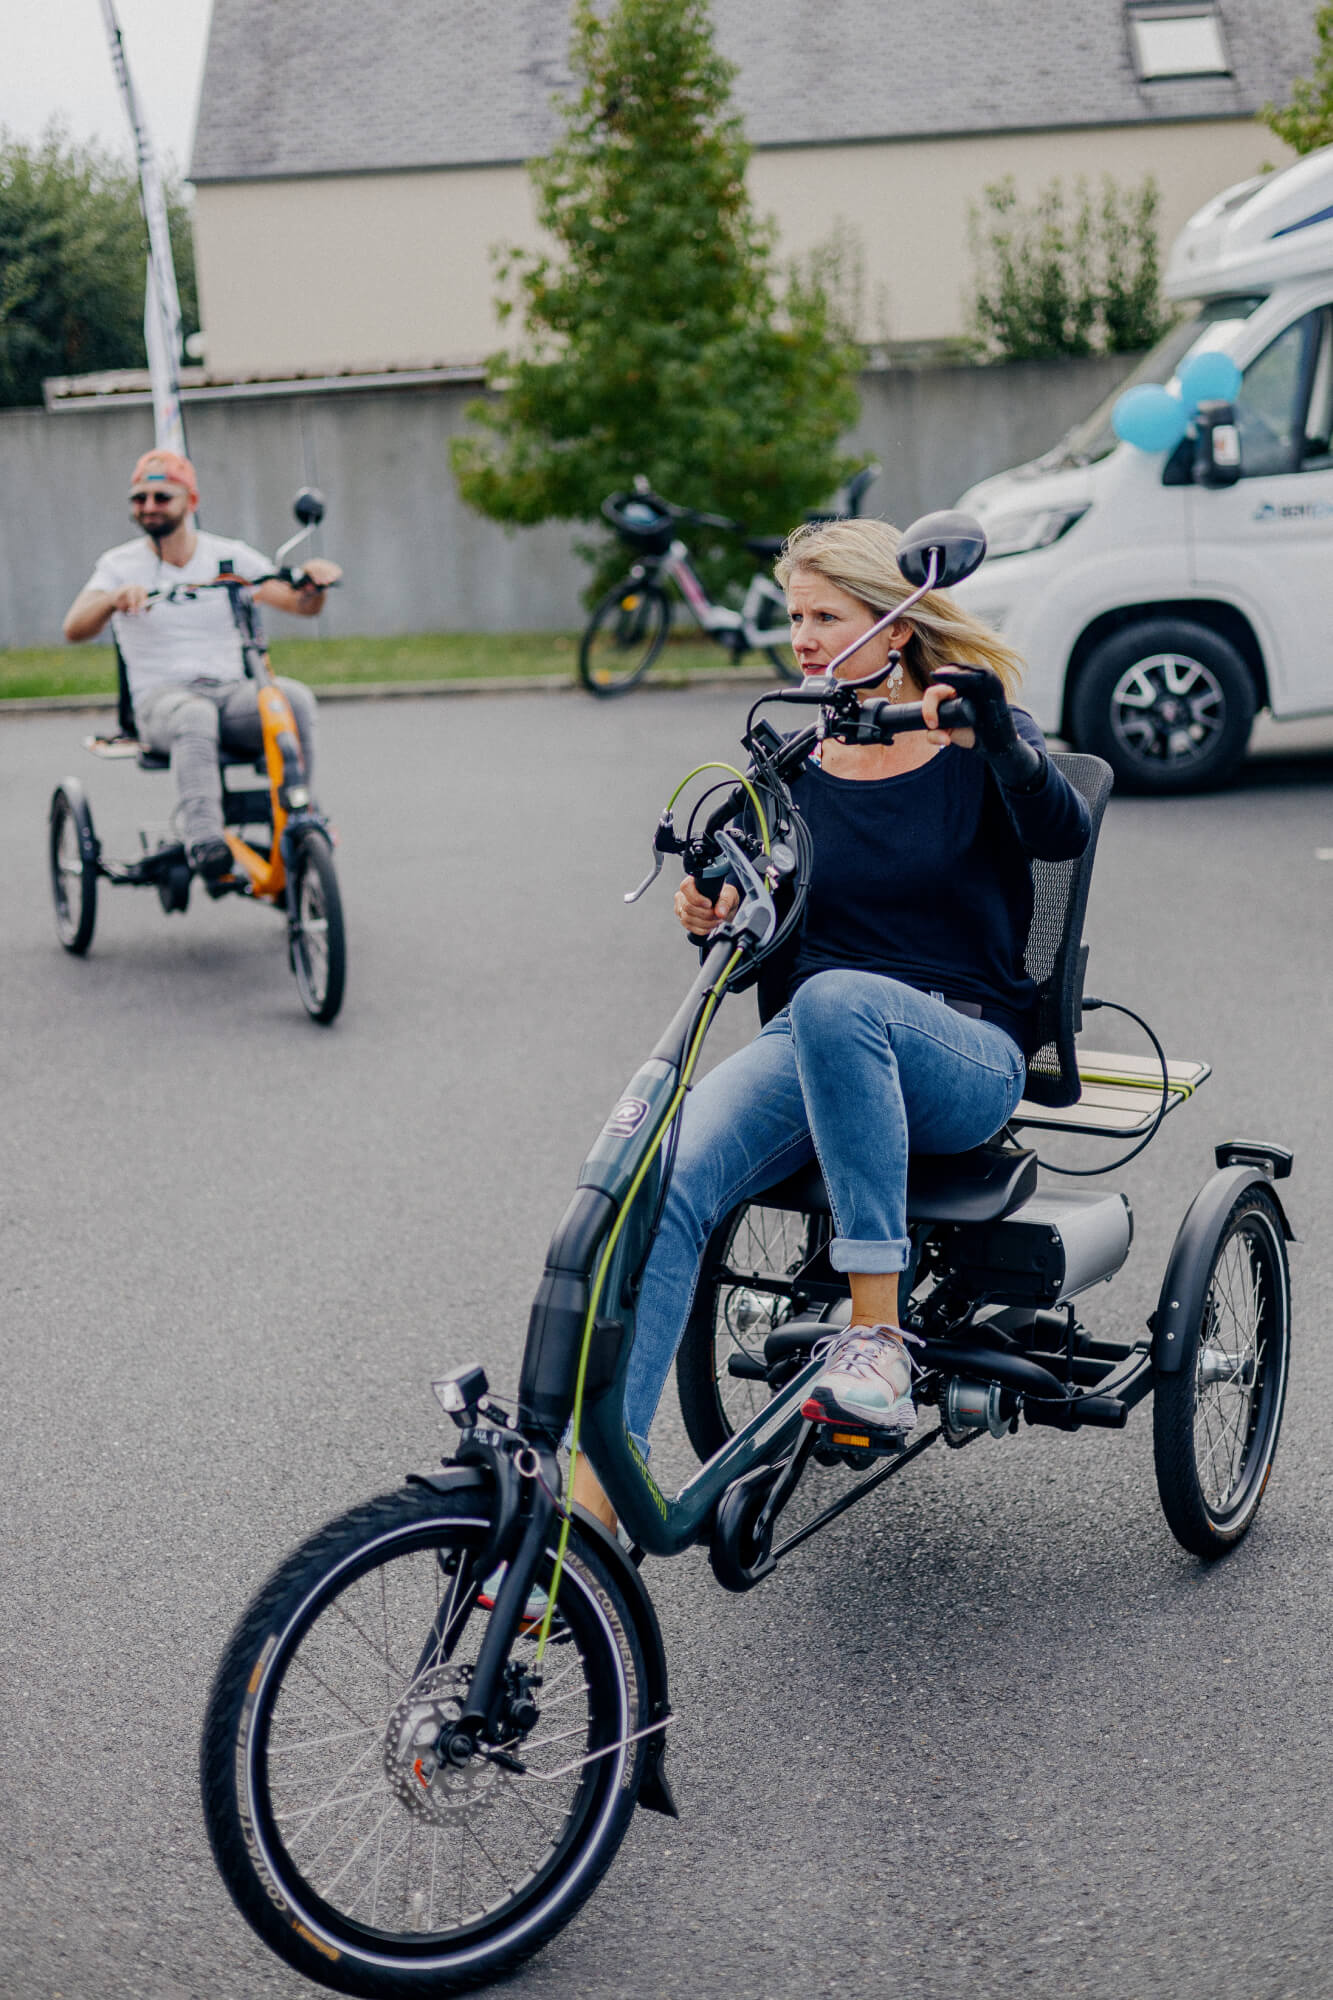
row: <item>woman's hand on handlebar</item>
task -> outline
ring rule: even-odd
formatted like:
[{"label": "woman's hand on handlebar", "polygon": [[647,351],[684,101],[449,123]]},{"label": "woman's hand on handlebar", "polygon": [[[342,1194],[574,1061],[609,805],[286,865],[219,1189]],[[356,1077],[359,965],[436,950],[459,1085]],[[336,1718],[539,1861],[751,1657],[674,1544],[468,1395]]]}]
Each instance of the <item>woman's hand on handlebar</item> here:
[{"label": "woman's hand on handlebar", "polygon": [[686,875],[677,891],[674,902],[675,915],[684,929],[692,935],[702,938],[734,912],[740,901],[740,893],[733,883],[722,883],[716,904],[710,903],[699,891],[693,877]]},{"label": "woman's hand on handlebar", "polygon": [[921,705],[929,742],[938,746],[953,744],[960,748],[971,749],[976,745],[976,732],[970,727],[948,729],[939,726],[939,710],[942,703],[966,691],[960,687],[953,687],[942,673],[938,680],[933,679],[924,692]]}]

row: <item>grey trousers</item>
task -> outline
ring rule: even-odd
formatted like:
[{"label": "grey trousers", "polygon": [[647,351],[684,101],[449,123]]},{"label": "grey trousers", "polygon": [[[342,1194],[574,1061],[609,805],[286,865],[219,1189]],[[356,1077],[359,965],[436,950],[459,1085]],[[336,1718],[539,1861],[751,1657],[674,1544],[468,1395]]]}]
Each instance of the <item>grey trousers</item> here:
[{"label": "grey trousers", "polygon": [[[263,747],[255,681],[248,679],[223,682],[205,679],[155,688],[134,702],[139,741],[169,756],[179,799],[182,838],[188,847],[221,836],[224,829],[218,749],[259,753]],[[316,703],[309,689],[299,682],[278,676],[277,683],[290,702],[297,725],[308,783],[313,779]]]}]

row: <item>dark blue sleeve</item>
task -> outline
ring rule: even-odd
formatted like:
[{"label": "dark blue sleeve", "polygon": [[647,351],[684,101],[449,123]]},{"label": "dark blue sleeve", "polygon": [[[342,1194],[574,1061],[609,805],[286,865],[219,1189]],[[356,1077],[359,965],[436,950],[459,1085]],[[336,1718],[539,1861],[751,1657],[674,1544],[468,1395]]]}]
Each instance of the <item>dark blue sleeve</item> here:
[{"label": "dark blue sleeve", "polygon": [[996,785],[1022,845],[1030,855],[1052,861],[1071,859],[1082,853],[1090,836],[1090,819],[1086,802],[1046,755],[1043,733],[1028,712],[1016,707],[1011,711],[1018,736],[1043,754],[1043,769],[1040,781],[1032,791],[1023,792]]}]

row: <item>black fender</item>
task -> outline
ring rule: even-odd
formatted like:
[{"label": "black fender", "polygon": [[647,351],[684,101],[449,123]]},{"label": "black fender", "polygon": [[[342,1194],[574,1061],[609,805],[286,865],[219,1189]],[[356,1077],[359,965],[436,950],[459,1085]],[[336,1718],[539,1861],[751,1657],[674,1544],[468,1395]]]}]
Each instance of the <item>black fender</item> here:
[{"label": "black fender", "polygon": [[1185,1330],[1202,1311],[1207,1253],[1222,1223],[1239,1196],[1253,1186],[1262,1188],[1277,1210],[1286,1240],[1293,1241],[1293,1232],[1271,1178],[1254,1166],[1233,1165],[1216,1172],[1202,1185],[1181,1222],[1166,1269],[1157,1307],[1147,1322],[1153,1337],[1152,1357],[1155,1375],[1177,1373],[1182,1365],[1186,1345]]},{"label": "black fender", "polygon": [[[571,1509],[587,1539],[593,1544],[622,1591],[643,1656],[647,1681],[649,1723],[666,1723],[671,1716],[665,1650],[655,1610],[640,1574],[616,1536],[581,1505]],[[637,1802],[644,1808],[674,1818],[680,1817],[663,1769],[667,1733],[663,1726],[647,1738],[646,1760]],[[409,1475],[408,1483],[444,1492],[487,1491],[493,1484],[491,1475],[481,1466],[447,1464],[432,1472]]]}]

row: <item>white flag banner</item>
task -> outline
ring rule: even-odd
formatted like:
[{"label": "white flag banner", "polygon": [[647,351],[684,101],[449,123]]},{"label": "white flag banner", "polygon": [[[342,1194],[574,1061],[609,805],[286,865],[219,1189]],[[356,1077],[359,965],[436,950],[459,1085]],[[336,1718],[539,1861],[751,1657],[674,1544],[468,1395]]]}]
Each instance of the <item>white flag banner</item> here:
[{"label": "white flag banner", "polygon": [[186,454],[185,431],[180,392],[181,317],[171,249],[167,209],[161,178],[145,122],[139,110],[127,64],[113,0],[101,0],[114,68],[134,137],[143,209],[149,242],[145,303],[145,337],[152,389],[156,446]]}]

